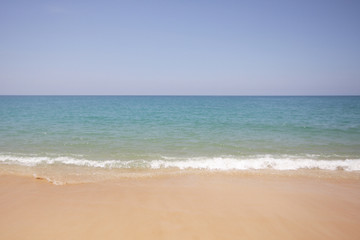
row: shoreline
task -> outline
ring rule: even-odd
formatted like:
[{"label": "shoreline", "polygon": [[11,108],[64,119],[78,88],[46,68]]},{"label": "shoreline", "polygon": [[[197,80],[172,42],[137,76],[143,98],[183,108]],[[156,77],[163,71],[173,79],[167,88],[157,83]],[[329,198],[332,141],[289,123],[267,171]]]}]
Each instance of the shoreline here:
[{"label": "shoreline", "polygon": [[12,175],[0,175],[0,239],[6,239],[124,239],[258,239],[359,239],[360,211],[360,183],[359,179],[343,178],[324,178],[252,174],[245,175],[219,174],[202,175],[190,173],[185,175],[170,175],[147,178],[138,178],[116,179],[92,183],[73,184],[57,186],[35,178]]},{"label": "shoreline", "polygon": [[190,175],[207,176],[235,176],[240,178],[247,177],[289,177],[296,178],[298,177],[312,179],[345,180],[347,179],[360,181],[360,171],[333,170],[313,169],[282,170],[272,169],[258,169],[236,170],[224,170],[190,169],[168,168],[159,169],[125,168],[121,169],[113,168],[98,168],[82,166],[62,165],[64,166],[53,165],[33,166],[5,165],[0,165],[0,177],[10,175],[46,180],[48,182],[57,185],[63,185],[89,183],[96,183],[110,181],[120,181],[128,179],[132,180],[141,179],[145,179],[168,177],[178,177]]}]

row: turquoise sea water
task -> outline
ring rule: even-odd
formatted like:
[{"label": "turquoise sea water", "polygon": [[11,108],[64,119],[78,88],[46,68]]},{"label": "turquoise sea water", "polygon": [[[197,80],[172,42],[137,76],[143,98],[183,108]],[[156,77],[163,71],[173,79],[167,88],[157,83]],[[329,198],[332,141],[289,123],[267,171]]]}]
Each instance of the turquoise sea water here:
[{"label": "turquoise sea water", "polygon": [[0,96],[0,166],[16,165],[31,167],[53,165],[84,166],[96,168],[155,169],[159,168],[233,170],[260,169],[294,170],[299,169],[318,169],[360,171],[360,97],[268,97],[162,96]]}]

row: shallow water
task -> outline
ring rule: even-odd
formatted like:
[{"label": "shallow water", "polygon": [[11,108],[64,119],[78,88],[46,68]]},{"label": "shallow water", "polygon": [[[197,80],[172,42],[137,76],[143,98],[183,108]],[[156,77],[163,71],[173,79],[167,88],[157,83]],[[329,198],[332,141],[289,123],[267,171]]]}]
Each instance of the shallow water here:
[{"label": "shallow water", "polygon": [[289,170],[310,169],[360,171],[360,97],[273,97],[157,96],[0,96],[0,166],[18,165],[30,168],[39,168],[68,166],[113,169],[168,169],[235,170],[264,169]]}]

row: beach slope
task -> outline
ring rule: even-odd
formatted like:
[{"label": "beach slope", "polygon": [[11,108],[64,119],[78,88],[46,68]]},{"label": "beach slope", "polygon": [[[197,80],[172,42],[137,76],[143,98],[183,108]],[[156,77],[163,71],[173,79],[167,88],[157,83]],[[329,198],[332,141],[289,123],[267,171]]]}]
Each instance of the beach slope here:
[{"label": "beach slope", "polygon": [[168,176],[145,178],[56,186],[42,179],[5,175],[0,177],[0,239],[164,239],[313,239],[360,239],[360,181],[352,179],[331,179],[307,177],[263,176],[236,176],[224,174],[213,174],[207,175],[190,174],[179,176]]}]

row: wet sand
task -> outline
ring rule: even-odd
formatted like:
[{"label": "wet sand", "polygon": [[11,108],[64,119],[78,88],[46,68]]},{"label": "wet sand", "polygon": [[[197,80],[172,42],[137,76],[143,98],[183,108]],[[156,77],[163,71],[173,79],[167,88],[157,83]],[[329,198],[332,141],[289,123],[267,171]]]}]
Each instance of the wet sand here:
[{"label": "wet sand", "polygon": [[27,177],[4,175],[0,177],[0,239],[208,239],[355,239],[360,239],[360,181],[356,179],[346,179],[285,176],[237,176],[221,174],[200,175],[196,173],[182,176],[169,176],[133,179],[119,179],[112,181],[56,186],[44,180]]}]

